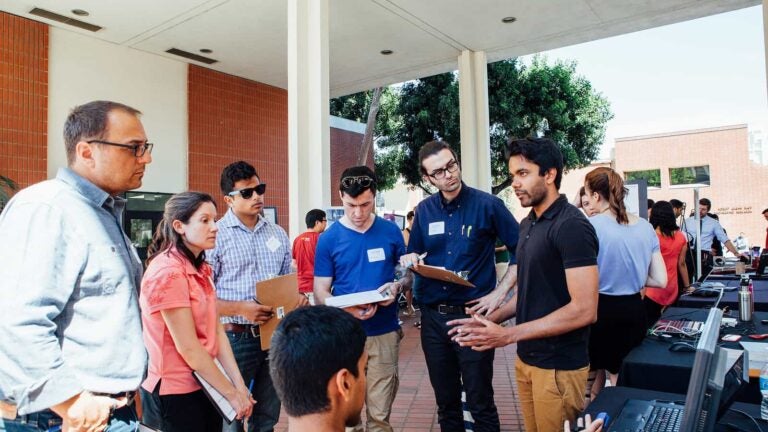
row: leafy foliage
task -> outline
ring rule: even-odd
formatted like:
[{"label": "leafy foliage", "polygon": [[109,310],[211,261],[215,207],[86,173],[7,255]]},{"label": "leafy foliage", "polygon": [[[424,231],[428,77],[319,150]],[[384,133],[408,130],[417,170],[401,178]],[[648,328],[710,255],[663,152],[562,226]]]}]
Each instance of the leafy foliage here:
[{"label": "leafy foliage", "polygon": [[[576,63],[559,61],[550,65],[544,57],[535,56],[528,66],[515,59],[488,64],[488,92],[492,171],[496,184],[494,193],[508,185],[506,161],[503,156],[505,144],[509,137],[544,136],[552,139],[560,146],[567,169],[586,166],[596,158],[604,138],[605,125],[613,117],[608,101],[592,87],[589,81],[576,73]],[[460,155],[460,133],[458,77],[456,73],[445,73],[405,83],[398,89],[389,87],[382,97],[382,106],[376,123],[375,134],[378,151],[375,156],[376,170],[384,186],[394,185],[398,176],[402,176],[407,184],[418,186],[428,191],[430,187],[422,181],[418,160],[418,151],[424,143],[438,138],[450,143],[455,151]],[[359,121],[365,120],[370,99],[370,91],[331,100],[331,114]]]}]

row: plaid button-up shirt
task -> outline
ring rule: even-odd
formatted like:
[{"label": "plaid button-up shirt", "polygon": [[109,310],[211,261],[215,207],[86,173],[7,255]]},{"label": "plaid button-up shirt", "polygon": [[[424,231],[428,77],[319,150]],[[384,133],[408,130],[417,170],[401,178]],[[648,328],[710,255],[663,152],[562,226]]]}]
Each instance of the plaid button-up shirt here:
[{"label": "plaid button-up shirt", "polygon": [[[219,230],[216,241],[216,248],[206,251],[206,259],[213,268],[217,297],[226,301],[250,301],[258,297],[256,290],[256,283],[263,280],[290,273],[291,253],[289,239],[283,228],[268,221],[261,216],[253,231],[246,227],[230,209],[217,224]],[[250,324],[243,316],[221,316],[221,321],[225,323]]]}]

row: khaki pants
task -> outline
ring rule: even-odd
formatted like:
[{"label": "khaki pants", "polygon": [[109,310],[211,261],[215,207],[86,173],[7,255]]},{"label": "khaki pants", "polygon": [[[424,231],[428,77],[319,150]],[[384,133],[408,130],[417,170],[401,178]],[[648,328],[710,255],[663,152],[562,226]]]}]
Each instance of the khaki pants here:
[{"label": "khaki pants", "polygon": [[[365,373],[367,382],[366,395],[366,431],[371,432],[394,432],[389,422],[392,407],[399,385],[398,364],[399,344],[403,336],[402,329],[377,336],[369,336],[366,341],[366,350],[369,355]],[[362,424],[352,428],[346,428],[347,431],[363,431]]]},{"label": "khaki pants", "polygon": [[565,370],[543,369],[526,364],[518,358],[515,365],[516,378],[521,409],[526,432],[558,432],[563,430],[563,424],[566,419],[573,423],[578,414],[584,407],[584,391],[587,379],[589,367],[573,370]]}]

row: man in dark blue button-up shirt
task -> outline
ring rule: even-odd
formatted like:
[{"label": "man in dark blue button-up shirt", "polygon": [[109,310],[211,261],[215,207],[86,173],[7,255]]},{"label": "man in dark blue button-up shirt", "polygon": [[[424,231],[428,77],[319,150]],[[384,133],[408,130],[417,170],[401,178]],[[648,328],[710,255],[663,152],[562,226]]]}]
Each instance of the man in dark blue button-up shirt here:
[{"label": "man in dark blue button-up shirt", "polygon": [[497,197],[470,187],[462,182],[460,165],[457,156],[446,142],[436,141],[425,144],[419,155],[423,177],[441,192],[426,199],[417,207],[408,247],[409,254],[401,257],[401,264],[419,266],[419,254],[427,253],[422,263],[442,267],[465,276],[476,287],[470,288],[434,279],[419,277],[414,294],[422,312],[422,345],[438,407],[438,419],[443,431],[464,430],[461,400],[462,383],[467,395],[467,404],[475,422],[474,432],[498,431],[500,426],[492,388],[494,350],[479,352],[466,348],[461,348],[448,337],[448,320],[466,317],[465,308],[470,307],[477,313],[489,313],[495,310],[515,283],[517,270],[515,256],[511,254],[509,268],[500,281],[496,281],[494,252],[496,239],[500,238],[510,251],[515,251],[518,239],[518,224],[502,201]]}]

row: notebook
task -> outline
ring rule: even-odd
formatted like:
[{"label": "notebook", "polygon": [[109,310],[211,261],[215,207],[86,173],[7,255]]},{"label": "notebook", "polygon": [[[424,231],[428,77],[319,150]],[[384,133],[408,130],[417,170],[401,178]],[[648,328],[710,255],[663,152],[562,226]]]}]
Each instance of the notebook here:
[{"label": "notebook", "polygon": [[[234,421],[237,415],[235,410],[225,397],[201,376],[196,370],[191,373],[201,386],[204,392],[222,417],[230,424]],[[223,367],[217,359],[213,359],[216,365],[228,380],[232,381],[228,376]]]}]

